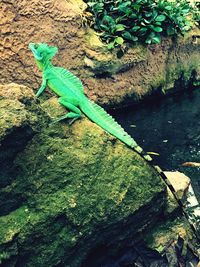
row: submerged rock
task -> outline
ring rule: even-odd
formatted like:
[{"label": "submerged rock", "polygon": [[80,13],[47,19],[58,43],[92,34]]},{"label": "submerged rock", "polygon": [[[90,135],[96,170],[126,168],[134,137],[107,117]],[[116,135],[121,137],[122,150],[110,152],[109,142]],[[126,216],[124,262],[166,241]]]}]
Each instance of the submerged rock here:
[{"label": "submerged rock", "polygon": [[[37,105],[40,111],[38,102],[31,96],[28,102],[23,102],[23,107],[13,96],[16,92],[13,86],[13,92],[5,99],[0,100],[4,103],[8,101],[14,101],[14,105],[7,105],[7,111],[12,113],[13,107],[20,107],[19,112],[13,112],[13,119],[11,125],[15,125],[15,118],[22,117],[19,121],[23,124],[25,115],[32,126],[32,121],[40,124],[40,128],[37,133],[31,134],[23,148],[18,149],[12,164],[14,170],[16,170],[14,177],[4,189],[4,192],[10,200],[19,203],[0,217],[0,262],[5,266],[42,266],[68,266],[72,267],[79,266],[92,249],[101,244],[108,246],[116,243],[120,248],[120,244],[129,239],[137,239],[139,234],[157,221],[163,212],[166,202],[166,187],[157,173],[136,153],[97,126],[86,118],[76,121],[71,127],[65,121],[47,126],[48,119],[46,112],[52,117],[67,111],[58,105],[55,99],[45,102],[42,107],[45,111],[43,116],[35,110],[32,114],[28,107]],[[1,122],[0,128],[6,128],[8,124]],[[19,201],[16,195],[23,196]],[[5,151],[0,151],[3,157]],[[30,90],[23,86],[25,91]]]},{"label": "submerged rock", "polygon": [[[168,179],[174,190],[176,195],[176,198],[181,201],[185,213],[189,224],[194,228],[197,236],[199,236],[200,232],[200,225],[199,227],[200,219],[200,206],[193,189],[190,178],[183,173],[182,173],[178,171],[165,171],[164,173]],[[168,212],[171,213],[177,209],[178,208],[180,208],[177,202],[169,188],[168,189],[168,194],[169,198],[168,205]]]},{"label": "submerged rock", "polygon": [[191,182],[189,177],[182,173],[177,171],[165,171],[164,173],[170,182],[174,189],[179,200],[184,201],[185,201],[187,192],[190,184]]}]

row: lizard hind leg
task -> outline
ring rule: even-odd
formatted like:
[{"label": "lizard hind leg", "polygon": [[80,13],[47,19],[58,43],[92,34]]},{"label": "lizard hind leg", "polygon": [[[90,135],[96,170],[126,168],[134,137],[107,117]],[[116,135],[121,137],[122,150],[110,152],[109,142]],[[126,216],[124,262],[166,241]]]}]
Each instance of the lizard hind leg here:
[{"label": "lizard hind leg", "polygon": [[76,106],[78,104],[76,100],[69,98],[64,97],[60,97],[58,100],[59,103],[64,106],[71,111],[68,113],[54,120],[52,123],[56,123],[62,120],[67,119],[71,119],[70,124],[71,124],[77,119],[81,118],[81,113],[80,109]]}]

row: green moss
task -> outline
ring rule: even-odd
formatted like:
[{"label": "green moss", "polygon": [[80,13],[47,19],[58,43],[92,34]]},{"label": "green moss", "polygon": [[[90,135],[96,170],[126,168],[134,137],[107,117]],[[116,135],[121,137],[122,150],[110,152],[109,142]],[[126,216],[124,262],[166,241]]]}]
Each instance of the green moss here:
[{"label": "green moss", "polygon": [[179,79],[181,79],[183,85],[183,83],[185,84],[184,86],[186,87],[192,76],[193,71],[198,69],[199,65],[198,55],[197,55],[190,58],[190,62],[189,63],[187,59],[186,61],[181,61],[181,63],[176,65],[171,65],[170,63],[170,68],[168,68],[166,78],[166,80],[163,87],[165,91],[166,90],[173,89],[176,81]]},{"label": "green moss", "polygon": [[[88,29],[88,30],[85,36],[86,46],[87,44],[86,52],[86,56],[84,60],[87,67],[91,68],[93,72],[101,74],[104,73],[111,74],[115,74],[121,71],[132,68],[132,65],[145,60],[147,56],[147,48],[140,44],[136,45],[129,49],[125,54],[121,50],[117,49],[113,51],[108,50],[107,45],[103,44],[97,34],[92,29]],[[122,53],[123,57],[119,55]]]},{"label": "green moss", "polygon": [[167,196],[168,198],[166,207],[165,212],[166,216],[168,217],[179,210],[180,208],[179,203],[178,205],[177,201],[171,191],[168,188],[167,192],[168,190]]},{"label": "green moss", "polygon": [[[6,224],[2,230],[8,237],[18,234],[18,238],[22,250],[28,250],[31,255],[31,259],[25,259],[34,266],[52,266],[59,257],[68,258],[74,247],[79,244],[83,256],[88,251],[88,247],[81,247],[81,239],[91,233],[98,232],[96,228],[105,228],[105,235],[110,235],[109,227],[131,216],[143,206],[151,202],[153,198],[163,191],[164,187],[158,175],[135,153],[131,150],[126,148],[107,134],[102,134],[102,130],[85,119],[76,123],[70,128],[63,126],[59,124],[45,130],[34,138],[30,146],[18,158],[16,163],[20,173],[12,190],[22,191],[27,199],[28,207],[32,212],[27,216],[24,209],[13,214],[13,220],[21,218],[14,228]],[[59,246],[63,246],[55,260],[51,258],[54,250],[58,250]],[[95,243],[101,242],[101,237],[96,237]],[[44,244],[52,239],[50,247]],[[119,232],[115,228],[113,235]],[[40,239],[39,244],[35,245],[38,238]],[[69,251],[69,255],[65,255],[65,251]],[[116,142],[114,147],[111,143]],[[163,204],[163,199],[159,204]],[[140,229],[136,227],[136,232]]]},{"label": "green moss", "polygon": [[[15,167],[17,171],[17,178],[5,189],[15,195],[22,195],[26,202],[26,206],[17,209],[8,215],[0,217],[1,226],[0,231],[1,245],[3,249],[2,260],[15,255],[7,251],[17,244],[15,256],[19,258],[22,267],[42,266],[57,266],[61,261],[71,267],[80,265],[80,263],[93,247],[104,242],[108,242],[111,238],[117,242],[135,235],[147,226],[159,216],[165,204],[165,186],[158,175],[140,156],[87,119],[82,119],[69,126],[64,122],[51,125],[42,129],[31,141],[15,160]],[[49,105],[43,105],[47,110],[50,116],[56,116],[66,111],[59,106],[56,100],[51,100]],[[55,115],[54,108],[59,107]],[[124,227],[123,231],[119,230]]]},{"label": "green moss", "polygon": [[[157,250],[161,252],[167,243],[171,240],[177,240],[179,236],[188,241],[188,240],[192,241],[194,239],[194,235],[188,222],[185,218],[181,217],[177,217],[179,218],[172,219],[159,224],[154,227],[151,232],[150,232],[145,236],[145,240],[150,247]],[[193,242],[192,242],[192,243],[196,244]]]},{"label": "green moss", "polygon": [[3,243],[7,243],[13,240],[13,239],[20,231],[26,223],[28,219],[29,214],[28,209],[27,207],[22,207],[17,210],[13,212],[12,211],[9,215],[3,216],[0,217],[0,240],[1,244]]},{"label": "green moss", "polygon": [[97,49],[101,49],[104,48],[105,50],[105,44],[103,44],[103,43],[95,31],[89,28],[87,31],[87,33],[85,35],[85,40],[87,44],[90,44],[88,45],[92,48],[93,47]]},{"label": "green moss", "polygon": [[166,78],[164,86],[164,90],[174,89],[175,80],[176,81],[181,78],[181,86],[185,86],[186,87],[192,76],[193,71],[198,71],[200,65],[199,60],[198,41],[195,45],[193,38],[193,36],[199,35],[199,28],[195,28],[191,31],[190,31],[183,36],[185,37],[179,37],[177,41],[177,45],[176,43],[174,47],[175,52],[177,50],[178,55],[173,53],[169,54],[167,70],[166,71]]}]

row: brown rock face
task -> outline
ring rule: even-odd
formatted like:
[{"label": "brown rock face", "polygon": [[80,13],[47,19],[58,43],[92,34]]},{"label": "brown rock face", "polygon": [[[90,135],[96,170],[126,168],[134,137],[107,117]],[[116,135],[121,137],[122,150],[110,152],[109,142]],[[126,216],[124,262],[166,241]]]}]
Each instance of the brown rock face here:
[{"label": "brown rock face", "polygon": [[46,0],[42,1],[36,0],[25,1],[13,0],[2,0],[0,4],[1,32],[0,47],[0,81],[4,83],[7,82],[15,82],[27,85],[36,90],[41,85],[41,75],[36,66],[33,57],[28,49],[29,42],[44,42],[58,46],[59,52],[55,58],[54,63],[70,70],[82,80],[85,87],[86,94],[93,100],[104,105],[114,106],[122,104],[130,104],[157,89],[161,91],[167,91],[178,84],[180,89],[187,86],[193,71],[199,73],[199,55],[200,49],[199,42],[199,38],[192,38],[199,35],[199,30],[189,33],[185,38],[181,37],[174,41],[170,39],[163,39],[162,44],[158,45],[151,45],[147,47],[140,45],[128,50],[123,56],[119,55],[117,51],[110,52],[95,33],[89,29],[81,27],[84,19],[83,11],[85,7],[85,3],[81,0]]},{"label": "brown rock face", "polygon": [[31,53],[28,49],[28,44],[31,42],[44,42],[58,46],[60,51],[56,63],[62,65],[71,69],[72,67],[76,69],[80,64],[80,58],[83,53],[83,45],[80,44],[84,41],[79,37],[83,31],[81,28],[81,6],[64,0],[59,1],[55,0],[47,0],[41,1],[37,0],[25,1],[19,1],[9,0],[7,1],[1,1],[0,6],[1,33],[0,48],[0,63],[1,81],[5,82],[9,81],[19,82],[37,89],[41,79],[33,58]]}]

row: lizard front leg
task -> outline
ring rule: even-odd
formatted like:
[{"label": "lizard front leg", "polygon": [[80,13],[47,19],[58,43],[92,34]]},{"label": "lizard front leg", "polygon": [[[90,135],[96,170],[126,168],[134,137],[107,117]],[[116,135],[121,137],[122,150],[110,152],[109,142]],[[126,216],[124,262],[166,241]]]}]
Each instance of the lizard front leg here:
[{"label": "lizard front leg", "polygon": [[42,84],[38,91],[37,90],[36,97],[39,97],[40,94],[42,94],[46,87],[47,83],[47,81],[45,77],[43,76],[42,80]]},{"label": "lizard front leg", "polygon": [[78,101],[76,99],[64,97],[60,97],[58,100],[59,103],[64,106],[71,111],[61,117],[54,120],[53,123],[55,123],[65,119],[72,119],[70,123],[71,125],[76,119],[81,118],[81,112],[79,108],[77,107],[78,103]]}]

